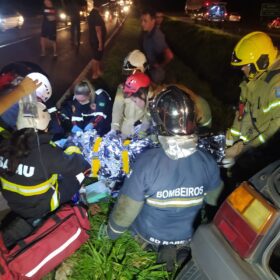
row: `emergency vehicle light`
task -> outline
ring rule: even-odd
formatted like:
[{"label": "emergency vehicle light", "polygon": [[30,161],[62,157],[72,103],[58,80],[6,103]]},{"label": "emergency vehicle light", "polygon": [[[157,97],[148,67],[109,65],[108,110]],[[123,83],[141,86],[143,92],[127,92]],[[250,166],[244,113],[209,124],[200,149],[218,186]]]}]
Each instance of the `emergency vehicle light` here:
[{"label": "emergency vehicle light", "polygon": [[214,219],[214,223],[225,237],[234,250],[238,252],[240,256],[244,258],[249,257],[261,239],[267,232],[275,218],[277,210],[271,205],[247,182],[243,182],[238,188],[234,190],[224,202],[218,211]]}]

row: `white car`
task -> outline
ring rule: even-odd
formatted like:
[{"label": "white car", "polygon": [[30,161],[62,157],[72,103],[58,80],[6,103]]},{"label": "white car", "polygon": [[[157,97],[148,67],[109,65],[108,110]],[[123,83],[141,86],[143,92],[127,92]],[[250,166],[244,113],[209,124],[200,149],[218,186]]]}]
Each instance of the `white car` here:
[{"label": "white car", "polygon": [[24,17],[18,12],[12,9],[6,8],[1,9],[0,7],[0,29],[1,31],[5,31],[9,29],[16,28],[20,28],[23,26],[24,22]]}]

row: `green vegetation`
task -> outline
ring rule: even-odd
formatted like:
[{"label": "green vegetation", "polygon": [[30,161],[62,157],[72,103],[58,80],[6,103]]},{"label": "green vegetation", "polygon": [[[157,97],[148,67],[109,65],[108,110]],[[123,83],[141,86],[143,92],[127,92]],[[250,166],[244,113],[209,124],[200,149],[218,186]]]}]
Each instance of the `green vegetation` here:
[{"label": "green vegetation", "polygon": [[[179,22],[168,20],[163,27],[169,42],[176,55],[174,61],[168,66],[166,83],[182,83],[208,100],[213,112],[214,130],[223,130],[232,122],[232,115],[229,110],[229,105],[238,97],[238,82],[239,78],[229,67],[230,56],[236,41],[235,37],[203,27],[199,28]],[[164,266],[155,264],[156,257],[155,253],[143,251],[130,235],[126,234],[116,241],[112,241],[102,237],[102,229],[108,218],[110,202],[100,204],[101,212],[91,217],[92,228],[89,242],[85,244],[72,256],[65,262],[71,264],[72,274],[67,279],[79,280],[88,279],[109,280],[114,279],[119,280],[140,279],[144,280],[161,279],[174,279],[175,274],[169,274],[165,271]],[[121,80],[121,69],[124,58],[128,52],[138,47],[138,40],[140,29],[138,19],[130,17],[106,54],[104,79],[111,91],[115,92],[117,86]],[[46,277],[53,280],[54,272]]]}]

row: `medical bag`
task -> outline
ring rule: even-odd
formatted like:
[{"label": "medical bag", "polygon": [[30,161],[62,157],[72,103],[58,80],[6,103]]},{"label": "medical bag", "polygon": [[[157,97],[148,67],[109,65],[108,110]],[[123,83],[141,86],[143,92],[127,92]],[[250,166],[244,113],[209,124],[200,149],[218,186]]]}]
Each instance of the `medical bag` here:
[{"label": "medical bag", "polygon": [[90,228],[90,225],[86,209],[79,205],[75,205],[73,206],[68,204],[62,206],[52,214],[37,228],[27,237],[17,242],[17,243],[10,251],[5,247],[1,232],[0,235],[0,280],[16,280],[27,279],[38,280],[54,269],[56,267],[65,259],[75,252],[80,246],[88,240],[89,236],[87,232]]}]

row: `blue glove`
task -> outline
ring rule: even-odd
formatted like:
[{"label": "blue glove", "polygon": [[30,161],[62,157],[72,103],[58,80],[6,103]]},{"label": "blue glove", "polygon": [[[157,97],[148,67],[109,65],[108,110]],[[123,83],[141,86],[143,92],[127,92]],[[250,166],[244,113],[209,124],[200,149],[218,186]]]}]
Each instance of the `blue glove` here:
[{"label": "blue glove", "polygon": [[64,138],[56,141],[55,140],[55,144],[61,148],[63,148],[65,145],[68,139]]},{"label": "blue glove", "polygon": [[74,125],[71,130],[72,133],[83,132],[83,131],[79,126],[75,125]]},{"label": "blue glove", "polygon": [[90,124],[86,125],[85,129],[84,127],[84,132],[88,131],[93,130],[94,127],[92,123],[88,123]]}]

